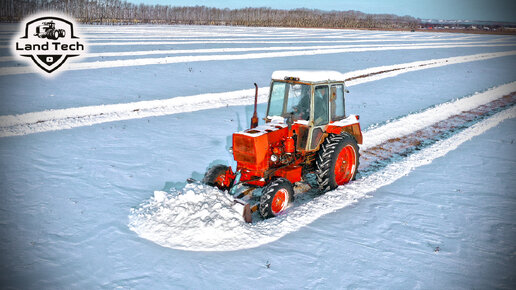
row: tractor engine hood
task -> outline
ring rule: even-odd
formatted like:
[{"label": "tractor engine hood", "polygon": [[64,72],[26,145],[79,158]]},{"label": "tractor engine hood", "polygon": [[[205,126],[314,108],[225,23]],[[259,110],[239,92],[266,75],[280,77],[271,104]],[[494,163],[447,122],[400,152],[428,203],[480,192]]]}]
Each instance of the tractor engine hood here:
[{"label": "tractor engine hood", "polygon": [[251,129],[244,130],[233,134],[233,153],[235,161],[238,163],[238,167],[263,172],[268,168],[269,160],[271,154],[270,149],[271,145],[279,142],[286,137],[288,133],[288,129],[286,124],[277,122],[270,122]]}]

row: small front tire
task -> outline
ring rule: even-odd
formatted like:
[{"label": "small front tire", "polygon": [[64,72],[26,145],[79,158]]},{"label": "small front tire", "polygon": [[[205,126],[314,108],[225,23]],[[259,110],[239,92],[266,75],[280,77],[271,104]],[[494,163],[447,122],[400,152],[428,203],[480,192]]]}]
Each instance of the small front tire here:
[{"label": "small front tire", "polygon": [[228,187],[224,185],[224,183],[226,178],[226,174],[229,168],[228,166],[222,165],[219,164],[212,167],[206,172],[204,177],[202,181],[205,184],[219,188],[221,190],[226,190],[229,188]]},{"label": "small front tire", "polygon": [[260,199],[259,208],[259,212],[262,217],[266,219],[269,218],[274,217],[284,212],[288,206],[294,199],[294,191],[291,183],[287,179],[283,178],[278,178],[270,183],[264,188],[263,193]]}]

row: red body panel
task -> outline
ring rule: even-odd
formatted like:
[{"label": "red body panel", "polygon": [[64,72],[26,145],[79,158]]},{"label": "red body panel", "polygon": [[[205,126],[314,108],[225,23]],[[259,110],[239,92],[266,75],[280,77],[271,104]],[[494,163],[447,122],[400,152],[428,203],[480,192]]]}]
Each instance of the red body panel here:
[{"label": "red body panel", "polygon": [[351,125],[342,126],[338,126],[331,124],[330,123],[326,129],[326,133],[341,134],[345,132],[350,134],[355,137],[356,140],[358,144],[362,144],[363,140],[361,129],[359,123],[349,124]]},{"label": "red body panel", "polygon": [[293,165],[295,166],[289,166],[282,168],[281,168],[274,172],[274,176],[281,177],[288,179],[291,183],[295,183],[296,182],[301,181],[302,175],[302,166],[297,166]]}]

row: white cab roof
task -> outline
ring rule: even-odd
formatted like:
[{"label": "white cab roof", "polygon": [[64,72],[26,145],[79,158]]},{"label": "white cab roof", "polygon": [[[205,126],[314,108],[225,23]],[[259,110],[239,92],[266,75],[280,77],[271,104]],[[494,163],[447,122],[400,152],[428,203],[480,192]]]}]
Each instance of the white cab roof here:
[{"label": "white cab roof", "polygon": [[324,82],[329,80],[332,81],[345,81],[345,75],[337,71],[325,70],[281,70],[279,71],[274,71],[272,75],[272,79],[283,80],[287,77],[291,77],[298,78],[302,81],[311,82]]}]

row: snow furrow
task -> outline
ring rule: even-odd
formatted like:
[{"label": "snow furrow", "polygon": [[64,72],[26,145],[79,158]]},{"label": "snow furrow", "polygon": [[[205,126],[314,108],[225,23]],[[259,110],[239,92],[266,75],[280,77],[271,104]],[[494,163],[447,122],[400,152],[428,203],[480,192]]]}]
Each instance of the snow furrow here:
[{"label": "snow furrow", "polygon": [[[60,130],[109,122],[150,117],[161,116],[229,106],[248,105],[253,103],[254,89],[236,91],[220,93],[203,94],[194,96],[178,97],[167,99],[108,105],[92,106],[37,112],[15,115],[0,116],[0,137],[15,136],[41,132]],[[503,52],[471,55],[465,56],[414,62],[394,65],[377,67],[345,73],[346,79],[352,79],[347,82],[347,87],[363,83],[396,76],[402,73],[460,63],[483,60],[516,54],[516,51]],[[514,91],[515,82],[488,91],[479,97],[472,96],[476,103],[486,102],[490,101],[483,95],[500,97],[500,93]],[[259,102],[266,102],[269,90],[268,86],[259,89]],[[468,101],[464,101],[462,106],[467,106]]]},{"label": "snow furrow", "polygon": [[[439,141],[428,147],[398,162],[392,163],[375,173],[329,192],[297,207],[290,208],[285,215],[252,224],[246,224],[231,208],[231,201],[220,191],[201,185],[188,185],[183,193],[173,193],[155,192],[154,197],[137,208],[133,209],[129,217],[129,228],[141,237],[166,247],[191,251],[232,251],[257,247],[273,242],[312,223],[319,218],[355,203],[382,187],[390,184],[407,175],[416,168],[426,165],[454,150],[466,141],[485,132],[507,119],[516,118],[516,107],[511,107],[460,132],[447,139]],[[381,129],[393,134],[401,135],[396,128],[382,127]]]},{"label": "snow furrow", "polygon": [[[345,45],[335,45],[313,46],[283,46],[261,47],[247,47],[231,48],[233,47],[219,48],[191,49],[179,49],[157,50],[127,51],[104,52],[96,53],[86,53],[81,56],[84,58],[107,57],[143,56],[150,55],[184,54],[191,53],[195,54],[206,53],[222,53],[239,52],[262,51],[283,51],[306,50],[312,50],[346,48],[358,48],[399,47],[404,46],[408,47],[418,45],[432,45],[431,43],[417,44],[410,43],[408,44],[367,44]],[[486,42],[479,42],[459,43],[449,42],[440,44],[445,45],[462,45],[481,44]],[[13,56],[4,56],[0,58],[0,62],[15,61],[17,58]]]},{"label": "snow furrow", "polygon": [[[297,35],[237,35],[239,34],[231,35],[212,36],[208,35],[177,35],[173,33],[165,34],[135,34],[116,36],[115,34],[103,35],[86,35],[85,39],[91,41],[97,40],[100,41],[109,41],[113,40],[118,41],[140,41],[144,40],[169,41],[202,41],[219,40],[224,41],[269,40],[298,39],[347,39],[351,40],[358,39],[379,39],[382,41],[392,39],[402,38],[407,40],[422,41],[427,40],[438,41],[442,41],[442,39],[431,37],[419,37],[415,38],[414,36],[406,37],[395,36],[397,37],[381,35],[381,38],[374,36],[369,36],[365,35],[361,36],[355,35],[321,35],[317,34]],[[469,40],[474,38],[468,37],[452,37],[444,40]],[[0,37],[0,39],[8,40],[8,38],[4,38]]]},{"label": "snow furrow", "polygon": [[[108,68],[128,67],[152,65],[172,64],[176,63],[193,62],[218,61],[239,60],[243,60],[267,58],[273,58],[318,55],[333,54],[357,52],[400,50],[438,49],[447,48],[470,47],[496,47],[515,46],[512,44],[473,44],[437,45],[432,45],[397,46],[375,47],[351,48],[329,49],[319,49],[295,51],[291,50],[287,51],[238,54],[183,56],[177,56],[153,58],[143,58],[105,61],[85,62],[69,63],[61,68],[60,71],[86,70]],[[0,68],[0,76],[34,73],[34,68],[27,66],[20,67],[16,66]]]},{"label": "snow furrow", "polygon": [[[173,40],[145,41],[126,41],[104,42],[89,42],[87,46],[134,46],[138,45],[142,46],[147,45],[178,45],[201,44],[267,44],[274,43],[281,44],[326,43],[351,43],[374,42],[400,42],[411,41],[415,42],[430,41],[455,40],[461,40],[460,38],[440,39],[436,39],[418,38],[414,39],[387,37],[389,38],[354,37],[354,39],[338,40],[334,39],[312,40],[299,40],[295,41],[289,40],[277,40],[273,39],[269,40],[264,40],[260,39],[256,40],[238,40],[240,39],[230,40],[217,39],[209,40],[198,40],[194,39],[185,41]],[[0,48],[9,48],[11,44],[0,45]],[[299,37],[295,37],[294,38],[299,39]]]}]

